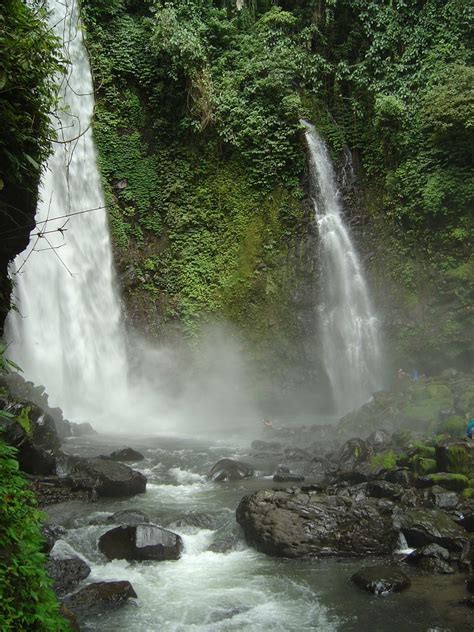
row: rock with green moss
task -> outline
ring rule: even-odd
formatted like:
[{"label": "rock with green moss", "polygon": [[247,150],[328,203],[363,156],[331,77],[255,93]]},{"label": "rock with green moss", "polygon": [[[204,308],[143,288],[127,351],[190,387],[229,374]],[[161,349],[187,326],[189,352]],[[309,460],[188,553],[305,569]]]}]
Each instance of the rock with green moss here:
[{"label": "rock with green moss", "polygon": [[470,479],[474,477],[474,442],[460,441],[455,443],[447,443],[437,446],[436,451],[436,455],[437,469],[440,471],[464,475]]},{"label": "rock with green moss", "polygon": [[434,510],[418,508],[413,510],[403,511],[399,509],[394,512],[394,523],[404,535],[407,541],[408,546],[416,548],[433,543],[437,544],[451,551],[460,552],[468,540],[468,535],[464,529],[453,521],[446,513],[437,509]]},{"label": "rock with green moss", "polygon": [[468,478],[461,474],[457,474],[442,472],[438,472],[418,477],[416,481],[416,486],[420,488],[425,488],[435,486],[433,485],[439,486],[452,491],[461,492],[470,486],[470,482]]},{"label": "rock with green moss", "polygon": [[416,474],[420,476],[425,476],[436,472],[437,465],[435,459],[431,458],[425,458],[419,455],[415,455],[410,459],[409,464],[411,470]]}]

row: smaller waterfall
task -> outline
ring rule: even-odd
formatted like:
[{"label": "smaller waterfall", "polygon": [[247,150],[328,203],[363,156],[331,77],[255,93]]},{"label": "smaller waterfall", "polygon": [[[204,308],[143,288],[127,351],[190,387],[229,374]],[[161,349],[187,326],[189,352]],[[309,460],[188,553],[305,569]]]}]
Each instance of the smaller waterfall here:
[{"label": "smaller waterfall", "polygon": [[327,148],[311,124],[303,121],[309,152],[311,196],[319,235],[319,263],[321,271],[321,295],[319,311],[319,329],[322,343],[323,361],[333,392],[335,407],[338,414],[343,415],[368,400],[373,392],[380,389],[383,383],[382,358],[380,343],[380,326],[371,303],[362,267],[348,230],[344,223],[339,192],[336,185],[336,178]]}]

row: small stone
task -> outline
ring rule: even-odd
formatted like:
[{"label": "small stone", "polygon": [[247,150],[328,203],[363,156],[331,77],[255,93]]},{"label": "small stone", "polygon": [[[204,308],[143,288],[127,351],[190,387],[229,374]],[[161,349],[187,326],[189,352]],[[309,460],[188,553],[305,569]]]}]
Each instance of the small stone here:
[{"label": "small stone", "polygon": [[351,579],[357,586],[377,595],[386,595],[395,592],[399,592],[409,587],[411,583],[409,577],[402,571],[396,567],[384,566],[372,566],[361,569],[354,574]]}]

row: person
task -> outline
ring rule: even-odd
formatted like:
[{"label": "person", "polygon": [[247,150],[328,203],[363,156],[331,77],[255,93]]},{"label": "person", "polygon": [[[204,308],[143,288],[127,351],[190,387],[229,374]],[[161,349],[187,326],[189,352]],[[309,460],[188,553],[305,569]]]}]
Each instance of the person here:
[{"label": "person", "polygon": [[273,425],[272,421],[267,418],[265,418],[263,423],[264,425],[264,430],[271,429],[273,429]]},{"label": "person", "polygon": [[466,432],[466,436],[471,439],[474,440],[474,418],[471,418],[467,425]]}]

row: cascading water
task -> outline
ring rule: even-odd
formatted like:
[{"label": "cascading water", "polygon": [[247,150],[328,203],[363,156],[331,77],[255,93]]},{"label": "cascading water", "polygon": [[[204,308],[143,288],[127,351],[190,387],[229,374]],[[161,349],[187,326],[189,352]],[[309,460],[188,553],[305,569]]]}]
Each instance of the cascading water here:
[{"label": "cascading water", "polygon": [[[15,286],[13,300],[17,310],[10,313],[7,321],[6,334],[10,357],[23,369],[26,378],[45,386],[52,402],[61,406],[68,417],[74,418],[92,415],[116,408],[117,397],[127,390],[127,366],[125,341],[119,300],[114,288],[112,255],[103,195],[90,125],[94,107],[92,77],[79,19],[79,3],[75,0],[49,0],[50,22],[63,44],[64,55],[70,62],[67,74],[60,79],[59,94],[62,107],[53,120],[59,130],[58,141],[42,178],[36,218],[37,227],[32,233],[27,250],[16,258],[11,269]],[[58,230],[63,227],[68,231],[63,233]]]},{"label": "cascading water", "polygon": [[321,270],[321,293],[319,324],[324,364],[332,389],[336,411],[340,416],[367,401],[373,392],[380,389],[383,383],[383,368],[380,338],[380,326],[371,303],[362,267],[348,230],[344,223],[339,192],[336,185],[336,178],[327,148],[313,126],[302,120],[309,150],[311,196],[319,235],[319,259]]}]

